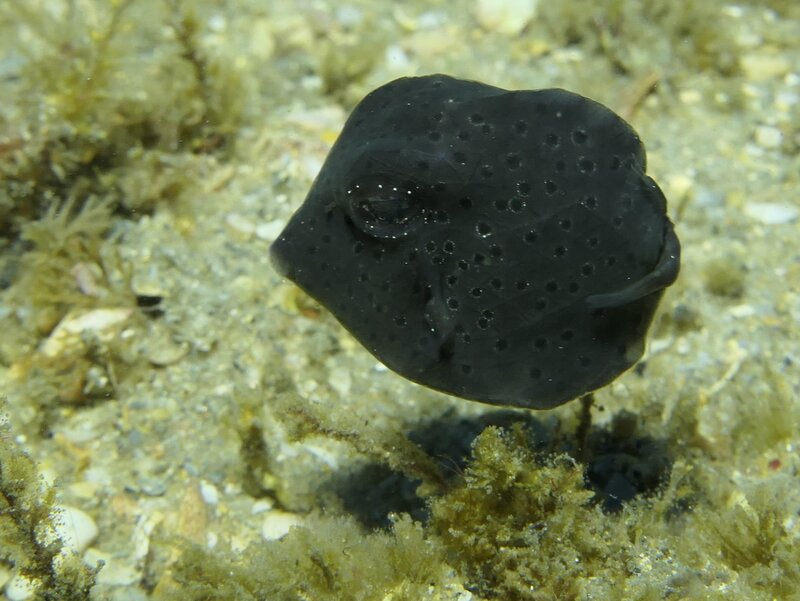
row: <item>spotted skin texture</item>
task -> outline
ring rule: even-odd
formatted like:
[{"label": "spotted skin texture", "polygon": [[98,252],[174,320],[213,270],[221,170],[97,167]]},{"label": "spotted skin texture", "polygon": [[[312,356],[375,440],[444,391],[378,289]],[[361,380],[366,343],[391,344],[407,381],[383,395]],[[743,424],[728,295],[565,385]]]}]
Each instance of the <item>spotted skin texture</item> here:
[{"label": "spotted skin texture", "polygon": [[645,151],[635,131],[612,111],[591,100],[563,90],[509,91],[475,82],[435,75],[396,80],[373,91],[354,109],[305,200],[270,250],[275,268],[326,307],[371,352],[388,367],[413,381],[461,397],[493,404],[542,409],[553,407],[608,383],[641,358],[645,334],[664,289],[678,277],[680,250],[661,190],[645,172]]}]

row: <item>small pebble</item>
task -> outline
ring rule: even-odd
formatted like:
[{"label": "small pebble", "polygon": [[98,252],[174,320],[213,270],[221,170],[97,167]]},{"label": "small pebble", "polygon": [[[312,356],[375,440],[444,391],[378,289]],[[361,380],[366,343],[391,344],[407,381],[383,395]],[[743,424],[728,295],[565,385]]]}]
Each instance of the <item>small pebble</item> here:
[{"label": "small pebble", "polygon": [[347,28],[353,28],[364,22],[365,16],[361,9],[351,6],[344,5],[336,10],[336,17],[340,24]]},{"label": "small pebble", "polygon": [[791,70],[792,66],[788,59],[779,54],[765,53],[757,53],[743,56],[741,59],[741,66],[748,80],[758,82],[781,77],[785,75]]},{"label": "small pebble", "polygon": [[92,500],[96,498],[100,487],[98,482],[82,481],[71,484],[68,488],[69,492],[76,497],[83,500]]},{"label": "small pebble", "polygon": [[724,195],[714,188],[702,185],[700,185],[695,190],[693,202],[697,207],[709,208],[720,207],[724,204]]},{"label": "small pebble", "polygon": [[135,567],[127,563],[122,559],[114,556],[110,553],[94,548],[89,548],[86,552],[83,559],[85,564],[92,568],[96,567],[101,560],[103,562],[103,566],[98,575],[97,580],[98,584],[117,587],[120,586],[130,586],[135,584],[141,579],[141,575]]},{"label": "small pebble", "polygon": [[417,21],[418,27],[422,29],[433,29],[439,27],[445,23],[447,19],[443,13],[428,11],[420,15]]},{"label": "small pebble", "polygon": [[176,531],[182,536],[196,543],[201,543],[207,539],[209,516],[208,506],[203,498],[199,485],[190,485],[185,488],[184,493],[177,511],[178,521]]},{"label": "small pebble", "polygon": [[224,16],[217,14],[218,15],[213,15],[208,19],[207,23],[210,30],[216,33],[220,33],[226,30],[227,26],[227,22]]},{"label": "small pebble", "polygon": [[139,565],[141,565],[150,552],[150,540],[153,532],[158,525],[163,521],[164,517],[161,513],[156,511],[151,514],[142,515],[136,522],[130,545],[132,551],[131,555],[134,561]]},{"label": "small pebble", "polygon": [[735,318],[742,318],[751,317],[756,315],[756,309],[752,305],[746,304],[742,304],[731,307],[728,312]]},{"label": "small pebble", "polygon": [[102,290],[98,283],[103,277],[102,268],[95,263],[79,262],[72,267],[70,273],[74,278],[79,290],[84,294],[88,296],[98,297],[102,294]]},{"label": "small pebble", "polygon": [[12,573],[10,569],[4,566],[0,566],[0,588],[1,590],[12,577]]},{"label": "small pebble", "polygon": [[[781,113],[787,113],[793,109],[800,101],[800,94],[793,91],[783,90],[776,95],[775,104],[776,109]],[[797,85],[796,83],[791,85]]]},{"label": "small pebble", "polygon": [[162,344],[157,345],[153,348],[149,348],[147,354],[148,361],[155,366],[162,367],[168,366],[177,363],[185,357],[189,351],[189,346],[186,344],[177,344],[170,340],[164,340]]},{"label": "small pebble", "polygon": [[261,499],[254,502],[250,512],[255,515],[263,512],[268,511],[274,506],[274,502],[270,499]]},{"label": "small pebble", "polygon": [[783,136],[781,131],[778,128],[770,126],[760,126],[756,129],[755,136],[755,142],[761,147],[767,149],[773,149],[780,148],[783,140]]},{"label": "small pebble", "polygon": [[23,576],[18,574],[11,579],[6,585],[4,589],[4,593],[6,601],[25,601],[33,596],[34,588],[29,579]]},{"label": "small pebble", "polygon": [[334,368],[331,372],[328,379],[329,385],[338,393],[340,397],[347,397],[350,393],[352,381],[351,376],[349,371],[339,368]]},{"label": "small pebble", "polygon": [[166,484],[162,479],[143,475],[139,477],[137,483],[142,493],[149,496],[154,497],[162,496],[165,493],[167,488]]},{"label": "small pebble", "polygon": [[692,178],[685,174],[677,174],[667,182],[667,188],[669,193],[669,197],[677,199],[683,198],[693,190],[694,186]]},{"label": "small pebble", "polygon": [[76,421],[66,424],[64,428],[59,430],[60,435],[72,444],[81,445],[97,438],[101,433],[98,428],[96,423],[92,420],[87,419],[80,421]]},{"label": "small pebble", "polygon": [[322,166],[322,161],[319,157],[313,156],[306,156],[299,161],[302,168],[302,171],[308,180],[314,180],[317,176]]},{"label": "small pebble", "polygon": [[704,267],[703,272],[706,288],[713,294],[720,297],[737,298],[743,294],[745,286],[745,272],[736,262],[728,258],[716,258],[708,261]]},{"label": "small pebble", "polygon": [[385,61],[388,67],[393,70],[402,71],[407,69],[411,66],[411,61],[407,53],[400,46],[395,44],[387,47],[385,53]]},{"label": "small pebble", "polygon": [[288,533],[292,526],[298,525],[302,523],[301,519],[296,515],[291,513],[280,511],[273,511],[266,515],[262,524],[262,537],[266,540],[278,540],[284,537]]},{"label": "small pebble", "polygon": [[685,104],[699,104],[702,100],[702,94],[698,90],[692,89],[687,89],[679,91],[679,97],[681,101]]},{"label": "small pebble", "polygon": [[475,16],[481,26],[488,30],[510,35],[515,35],[521,32],[535,15],[537,10],[538,0],[477,0],[475,8]]},{"label": "small pebble", "polygon": [[275,48],[275,41],[271,31],[271,26],[269,20],[265,18],[258,19],[252,24],[248,46],[249,48],[249,55],[260,61],[266,61],[273,55]]},{"label": "small pebble", "polygon": [[82,553],[98,535],[98,528],[94,520],[88,514],[77,508],[66,506],[60,506],[55,523],[55,532],[64,544],[65,547],[77,553]]},{"label": "small pebble", "polygon": [[215,549],[219,541],[219,537],[216,533],[212,532],[206,532],[206,547],[209,549]]},{"label": "small pebble", "polygon": [[778,225],[792,222],[797,219],[799,212],[797,207],[789,203],[753,202],[749,202],[744,206],[744,211],[747,216],[765,225]]},{"label": "small pebble", "polygon": [[285,226],[285,221],[277,219],[264,223],[258,224],[255,229],[256,236],[260,239],[268,241],[274,241],[280,234],[280,233]]},{"label": "small pebble", "polygon": [[237,213],[231,213],[227,215],[225,220],[227,225],[232,231],[240,236],[244,239],[249,239],[255,231],[255,225],[252,221]]},{"label": "small pebble", "polygon": [[218,504],[219,500],[219,492],[217,488],[211,483],[202,479],[200,482],[200,493],[205,503],[209,505],[214,505]]}]

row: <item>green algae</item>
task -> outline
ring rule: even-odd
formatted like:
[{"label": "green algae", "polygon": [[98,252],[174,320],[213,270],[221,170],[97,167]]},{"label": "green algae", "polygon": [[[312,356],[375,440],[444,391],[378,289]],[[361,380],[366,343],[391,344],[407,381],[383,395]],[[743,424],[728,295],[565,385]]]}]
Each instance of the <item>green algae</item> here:
[{"label": "green algae", "polygon": [[705,264],[704,275],[707,289],[713,294],[724,297],[735,298],[741,297],[745,288],[745,272],[741,266],[728,259],[712,259]]},{"label": "green algae", "polygon": [[[41,218],[22,224],[20,238],[30,248],[21,255],[15,268],[14,284],[6,298],[8,302],[18,306],[28,302],[38,318],[54,319],[54,323],[62,318],[69,307],[91,306],[110,293],[109,289],[104,289],[101,247],[112,223],[110,202],[89,197],[77,211],[73,199],[61,203],[52,203]],[[83,277],[76,277],[75,266],[82,266],[88,274]],[[31,327],[46,331],[50,330],[44,322]]]},{"label": "green algae", "polygon": [[541,17],[551,33],[560,44],[582,44],[607,57],[620,71],[637,73],[658,70],[673,76],[682,69],[714,70],[725,75],[734,74],[738,68],[738,51],[730,24],[726,24],[718,3],[693,0],[677,4],[668,0],[654,0],[647,2],[632,0],[604,0],[587,5],[579,0],[543,4]]},{"label": "green algae", "polygon": [[167,600],[224,600],[236,598],[245,601],[267,600],[286,601],[312,598],[321,601],[364,601],[389,597],[398,601],[413,601],[424,598],[437,598],[431,592],[446,588],[449,578],[447,563],[442,562],[441,547],[426,539],[423,529],[406,518],[398,518],[390,532],[367,534],[351,519],[342,517],[310,516],[306,527],[292,529],[281,541],[253,546],[249,549],[244,560],[233,555],[213,555],[198,547],[188,548],[172,569],[173,584],[156,593],[155,598]]},{"label": "green algae", "polygon": [[[89,11],[70,5],[38,10],[24,2],[10,1],[0,8],[0,21],[14,24],[3,44],[19,54],[20,70],[18,76],[4,82],[5,92],[17,99],[14,111],[2,125],[0,151],[0,235],[13,239],[25,221],[45,214],[52,205],[69,201],[79,204],[92,195],[125,213],[151,212],[159,202],[172,202],[195,189],[194,177],[203,164],[202,155],[223,152],[232,132],[241,122],[246,94],[234,70],[222,69],[198,46],[194,11],[180,2],[125,1],[98,5]],[[149,43],[155,46],[154,56],[142,56]]]},{"label": "green algae", "polygon": [[[6,32],[0,50],[15,57],[16,71],[0,83],[7,99],[0,122],[0,247],[5,251],[0,260],[3,335],[0,350],[4,363],[24,365],[26,396],[35,405],[40,430],[47,431],[48,417],[60,403],[111,396],[113,385],[86,395],[92,370],[102,372],[104,381],[115,380],[109,363],[119,360],[101,346],[88,342],[81,351],[52,360],[33,353],[61,320],[75,310],[111,307],[136,308],[131,269],[113,250],[113,236],[128,223],[154,212],[161,203],[180,211],[182,200],[197,192],[201,173],[228,151],[232,132],[241,125],[248,96],[236,70],[226,69],[199,46],[195,7],[179,1],[126,0],[80,6],[70,2],[42,7],[14,0],[0,6],[0,23]],[[145,51],[152,43],[155,50],[149,57]]]},{"label": "green algae", "polygon": [[34,601],[87,601],[95,581],[95,572],[86,567],[77,555],[64,551],[63,541],[52,535],[58,515],[54,505],[55,499],[55,488],[44,486],[33,461],[12,439],[8,426],[3,424],[0,428],[0,561],[11,565],[32,584]]},{"label": "green algae", "polygon": [[[253,544],[245,554],[245,565],[231,553],[211,554],[196,547],[187,548],[172,569],[172,585],[162,599],[224,599],[235,593],[245,599],[374,599],[389,594],[394,599],[440,598],[441,575],[454,570],[478,599],[539,600],[606,598],[653,600],[673,595],[683,599],[721,598],[720,589],[745,599],[791,599],[798,586],[797,551],[793,545],[791,516],[800,507],[797,488],[788,476],[778,479],[775,489],[759,485],[735,492],[722,475],[707,473],[701,479],[691,477],[688,465],[676,465],[671,483],[653,500],[634,503],[616,515],[603,512],[583,485],[583,467],[567,456],[546,457],[532,451],[523,427],[506,430],[487,428],[474,443],[473,458],[459,485],[431,500],[431,516],[427,525],[414,524],[407,518],[397,520],[389,532],[366,533],[348,517],[314,516],[279,541]],[[728,495],[727,508],[720,513],[715,497]],[[709,561],[713,564],[698,572],[695,567]],[[363,572],[364,561],[370,564],[369,572]]]}]

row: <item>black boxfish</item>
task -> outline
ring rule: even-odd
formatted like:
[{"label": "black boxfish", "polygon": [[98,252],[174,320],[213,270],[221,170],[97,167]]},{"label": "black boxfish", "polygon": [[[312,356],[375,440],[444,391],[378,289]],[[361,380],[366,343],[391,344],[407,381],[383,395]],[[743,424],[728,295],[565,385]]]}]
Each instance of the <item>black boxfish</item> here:
[{"label": "black boxfish", "polygon": [[511,91],[441,75],[398,79],[371,92],[353,110],[305,200],[270,249],[274,267],[322,304],[371,352],[388,367],[413,381],[457,396],[493,404],[542,409],[553,407],[608,383],[642,357],[645,335],[664,289],[677,278],[681,247],[666,212],[666,198],[646,172],[645,150],[636,132],[619,116],[595,101],[561,89]]}]

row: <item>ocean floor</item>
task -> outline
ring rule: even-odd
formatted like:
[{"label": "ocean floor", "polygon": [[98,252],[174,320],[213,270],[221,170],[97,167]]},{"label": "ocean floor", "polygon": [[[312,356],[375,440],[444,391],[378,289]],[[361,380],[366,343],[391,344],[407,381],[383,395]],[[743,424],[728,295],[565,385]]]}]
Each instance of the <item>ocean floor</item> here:
[{"label": "ocean floor", "polygon": [[[0,9],[0,513],[0,598],[147,600],[329,600],[800,599],[800,3],[788,1],[530,0],[395,2],[151,0],[5,0]],[[369,91],[400,76],[443,73],[511,89],[565,88],[604,103],[634,125],[648,151],[648,172],[663,189],[682,248],[681,274],[660,302],[642,362],[596,393],[588,430],[587,405],[575,400],[551,411],[513,410],[457,399],[409,382],[378,363],[327,311],[274,271],[268,249],[310,187],[350,110]]]}]

